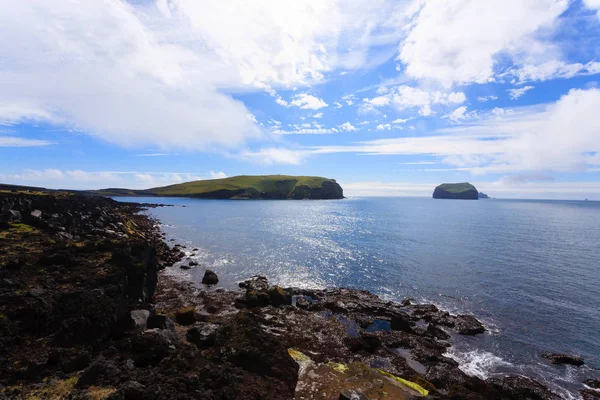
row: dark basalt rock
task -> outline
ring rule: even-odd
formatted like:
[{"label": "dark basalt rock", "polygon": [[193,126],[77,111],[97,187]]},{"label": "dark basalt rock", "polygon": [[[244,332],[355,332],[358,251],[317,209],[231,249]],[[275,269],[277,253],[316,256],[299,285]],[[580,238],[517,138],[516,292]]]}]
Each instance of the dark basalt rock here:
[{"label": "dark basalt rock", "polygon": [[174,323],[170,318],[165,315],[162,315],[158,315],[150,316],[147,321],[147,329],[174,329]]},{"label": "dark basalt rock", "polygon": [[391,329],[409,333],[413,333],[413,327],[412,329],[411,323],[407,315],[401,314],[397,314],[399,315],[394,315],[391,319]]},{"label": "dark basalt rock", "polygon": [[560,353],[544,353],[542,356],[553,364],[560,365],[568,364],[569,365],[580,366],[584,365],[584,360],[582,357],[578,356]]},{"label": "dark basalt rock", "polygon": [[494,387],[497,390],[508,399],[519,399],[542,400],[558,400],[561,398],[537,381],[523,376],[506,376],[508,377],[494,378],[488,380]]},{"label": "dark basalt rock", "polygon": [[202,283],[208,285],[213,285],[218,283],[219,281],[217,274],[214,271],[210,270],[206,270],[206,271],[202,279]]},{"label": "dark basalt rock", "polygon": [[344,390],[341,394],[340,392],[339,400],[369,400],[364,394],[358,391],[354,390]]},{"label": "dark basalt rock", "polygon": [[269,296],[271,304],[276,307],[284,305],[292,305],[292,296],[285,291],[279,286],[273,286],[269,291]]},{"label": "dark basalt rock", "polygon": [[460,315],[454,318],[455,324],[455,328],[458,333],[464,335],[474,335],[479,334],[485,332],[485,328],[483,326],[476,318],[471,315]]}]

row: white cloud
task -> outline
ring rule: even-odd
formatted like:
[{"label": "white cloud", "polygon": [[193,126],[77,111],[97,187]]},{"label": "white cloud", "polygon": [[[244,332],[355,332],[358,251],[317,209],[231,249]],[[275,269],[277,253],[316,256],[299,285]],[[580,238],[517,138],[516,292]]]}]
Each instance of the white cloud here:
[{"label": "white cloud", "polygon": [[600,89],[573,89],[555,103],[546,105],[491,112],[476,118],[469,124],[439,130],[436,135],[380,139],[347,145],[314,147],[310,150],[315,154],[348,153],[371,155],[421,155],[443,158],[443,163],[459,170],[475,174],[498,173],[520,173],[529,171],[554,172],[583,172],[599,167],[600,161],[600,120],[595,117],[600,106]]},{"label": "white cloud", "polygon": [[433,115],[432,106],[437,104],[444,105],[460,104],[466,102],[466,95],[462,92],[426,91],[422,89],[400,84],[398,87],[391,89],[385,94],[371,99],[367,98],[363,99],[363,109],[368,112],[376,107],[391,105],[400,110],[416,107],[420,108],[419,113],[424,116]]},{"label": "white cloud", "polygon": [[583,0],[583,2],[587,8],[589,8],[597,11],[597,15],[600,20],[600,0]]},{"label": "white cloud", "polygon": [[391,124],[381,124],[377,125],[376,129],[380,131],[387,130],[391,130],[392,128]]},{"label": "white cloud", "polygon": [[466,110],[467,112],[467,107],[465,106],[461,106],[456,109],[451,113],[445,116],[445,118],[447,118],[454,122],[458,122],[461,120],[465,119],[467,117]]},{"label": "white cloud", "polygon": [[316,113],[312,115],[313,118],[317,118],[318,119],[323,117],[323,113],[321,112],[317,113]]},{"label": "white cloud", "polygon": [[511,99],[515,100],[519,98],[524,95],[527,92],[535,88],[532,86],[526,86],[519,88],[515,88],[507,90]]},{"label": "white cloud", "polygon": [[600,73],[600,62],[592,61],[585,64],[577,63],[567,63],[563,61],[556,60],[553,60],[538,64],[527,64],[510,71],[510,74],[515,75],[520,82],[535,81],[543,81],[561,78],[571,78],[580,75],[591,75]]},{"label": "white cloud", "polygon": [[333,103],[334,107],[334,108],[338,109],[343,107],[343,106],[340,102],[336,101]]},{"label": "white cloud", "polygon": [[[73,0],[15,2],[0,0],[0,29],[2,62],[0,68],[0,122],[13,124],[25,121],[39,121],[74,129],[122,146],[150,145],[161,148],[203,149],[209,147],[233,147],[262,136],[261,128],[247,118],[248,110],[230,94],[238,91],[263,90],[271,94],[279,105],[290,105],[271,88],[295,88],[322,82],[326,73],[339,69],[354,69],[385,62],[385,57],[372,57],[372,46],[390,46],[401,39],[405,5],[392,1],[372,3],[357,2],[350,8],[346,2],[302,0],[292,2],[260,1],[250,7],[243,1],[200,2],[185,0],[128,2],[116,0],[83,3]],[[302,107],[311,108],[324,104],[310,100]]]},{"label": "white cloud", "polygon": [[213,179],[221,179],[229,177],[222,171],[220,171],[216,172],[211,170],[210,172],[209,170],[210,177]]},{"label": "white cloud", "polygon": [[498,99],[498,97],[493,95],[489,95],[491,96],[480,96],[476,99],[480,102],[484,102],[496,100]]},{"label": "white cloud", "polygon": [[0,136],[0,147],[35,147],[46,146],[54,144],[53,142],[45,140],[33,139],[29,139],[17,137],[7,136]]},{"label": "white cloud", "polygon": [[290,105],[298,107],[302,109],[310,109],[315,110],[329,106],[323,100],[312,95],[307,94],[303,93],[294,96],[292,102],[291,100]]},{"label": "white cloud", "polygon": [[363,99],[363,101],[373,106],[378,107],[385,106],[389,104],[390,102],[390,97],[386,96],[377,96],[379,97],[371,98],[372,99],[367,98]]},{"label": "white cloud", "polygon": [[402,124],[406,123],[409,119],[405,119],[399,118],[391,122],[394,124]]},{"label": "white cloud", "polygon": [[566,0],[489,0],[483,3],[479,0],[447,1],[424,0],[419,2],[421,6],[409,27],[408,37],[401,43],[399,59],[405,66],[405,73],[411,77],[421,79],[433,79],[448,87],[456,83],[485,83],[494,79],[494,70],[497,59],[501,56],[522,59],[553,56],[556,52],[552,45],[543,41],[541,32],[552,28],[555,21],[567,8],[570,3]]},{"label": "white cloud", "polygon": [[357,128],[350,123],[351,122],[346,122],[342,124],[338,127],[344,131],[357,131]]},{"label": "white cloud", "polygon": [[301,163],[308,154],[304,151],[297,151],[284,148],[276,148],[263,148],[256,151],[245,151],[240,153],[240,157],[244,160],[266,165],[277,164],[287,164],[296,165]]},{"label": "white cloud", "polygon": [[0,173],[0,182],[58,189],[73,189],[84,190],[99,189],[111,187],[119,187],[135,189],[142,189],[196,180],[222,178],[227,176],[222,172],[197,173],[189,172],[150,172],[128,171],[93,171],[52,169],[36,170],[29,169],[19,173]]}]

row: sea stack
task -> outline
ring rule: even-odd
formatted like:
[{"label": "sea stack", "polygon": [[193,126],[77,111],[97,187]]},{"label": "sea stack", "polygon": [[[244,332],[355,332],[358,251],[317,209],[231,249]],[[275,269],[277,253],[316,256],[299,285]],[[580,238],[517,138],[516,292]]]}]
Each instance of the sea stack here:
[{"label": "sea stack", "polygon": [[433,195],[433,199],[450,199],[473,200],[479,200],[479,194],[476,188],[471,184],[467,182],[462,183],[445,183],[440,185],[435,188]]}]

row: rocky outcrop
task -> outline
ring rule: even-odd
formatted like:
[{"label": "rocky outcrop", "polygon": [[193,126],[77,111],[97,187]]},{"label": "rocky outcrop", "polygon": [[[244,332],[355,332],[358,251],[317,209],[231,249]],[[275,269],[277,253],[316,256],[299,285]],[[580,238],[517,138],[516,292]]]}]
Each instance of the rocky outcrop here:
[{"label": "rocky outcrop", "polygon": [[474,186],[469,183],[445,183],[440,185],[436,187],[433,193],[433,199],[450,199],[473,200],[479,200],[479,194],[477,190]]},{"label": "rocky outcrop", "polygon": [[567,364],[569,365],[580,366],[584,365],[584,359],[579,356],[560,353],[545,353],[541,355],[547,359],[550,363],[558,365],[562,365]]}]

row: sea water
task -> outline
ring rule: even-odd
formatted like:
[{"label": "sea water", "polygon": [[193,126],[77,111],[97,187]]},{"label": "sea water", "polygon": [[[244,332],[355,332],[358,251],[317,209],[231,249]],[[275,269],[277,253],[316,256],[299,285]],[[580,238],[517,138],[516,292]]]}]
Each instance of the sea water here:
[{"label": "sea water", "polygon": [[[466,201],[417,198],[356,198],[328,201],[242,201],[136,197],[117,200],[173,204],[179,207],[152,208],[149,213],[160,220],[168,239],[186,245],[187,254],[198,248],[192,258],[201,265],[187,272],[175,267],[173,271],[199,283],[206,268],[214,269],[225,287],[235,287],[237,282],[256,274],[264,275],[278,285],[319,288],[337,286],[365,289],[391,300],[411,298],[434,303],[452,312],[472,313],[484,323],[489,332],[483,335],[456,338],[447,355],[458,361],[465,372],[484,378],[497,374],[514,373],[524,374],[544,382],[566,397],[577,398],[583,378],[600,377],[600,290],[600,202],[495,200]],[[579,354],[587,360],[584,367],[552,366],[539,356],[544,351]]]}]

